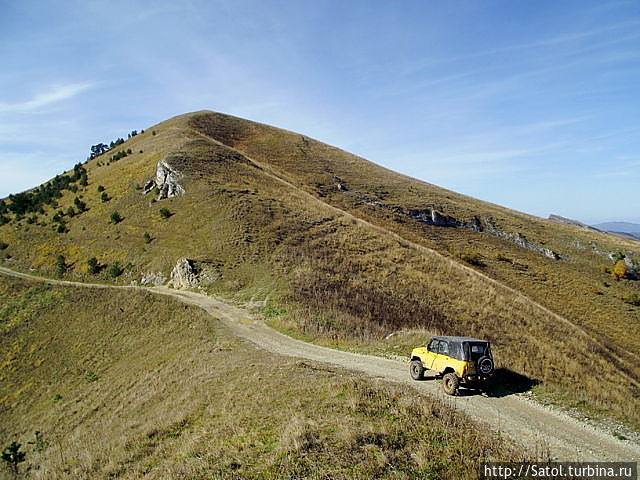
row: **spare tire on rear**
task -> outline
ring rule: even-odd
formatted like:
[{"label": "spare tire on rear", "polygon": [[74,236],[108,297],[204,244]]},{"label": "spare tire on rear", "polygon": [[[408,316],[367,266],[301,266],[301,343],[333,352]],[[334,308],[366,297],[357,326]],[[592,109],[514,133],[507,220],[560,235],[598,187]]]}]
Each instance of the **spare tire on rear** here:
[{"label": "spare tire on rear", "polygon": [[478,371],[483,375],[490,375],[494,370],[494,363],[492,359],[488,356],[482,356],[477,362]]}]

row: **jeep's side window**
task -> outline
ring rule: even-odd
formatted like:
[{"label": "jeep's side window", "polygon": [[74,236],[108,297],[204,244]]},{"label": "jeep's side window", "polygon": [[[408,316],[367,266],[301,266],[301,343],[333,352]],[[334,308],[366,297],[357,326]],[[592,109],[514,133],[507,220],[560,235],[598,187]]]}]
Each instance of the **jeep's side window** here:
[{"label": "jeep's side window", "polygon": [[427,347],[428,351],[433,352],[437,352],[438,342],[437,340],[431,340],[428,345]]}]

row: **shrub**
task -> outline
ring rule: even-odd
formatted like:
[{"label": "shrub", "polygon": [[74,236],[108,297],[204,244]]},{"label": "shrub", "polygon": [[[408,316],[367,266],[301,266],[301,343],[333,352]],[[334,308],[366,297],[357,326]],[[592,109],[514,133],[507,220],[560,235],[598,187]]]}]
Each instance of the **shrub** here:
[{"label": "shrub", "polygon": [[87,269],[88,273],[93,274],[97,274],[100,270],[100,266],[98,261],[96,257],[92,257],[87,260]]},{"label": "shrub", "polygon": [[17,477],[18,473],[18,464],[25,461],[26,453],[21,451],[21,444],[14,441],[8,446],[3,450],[1,458],[7,465]]},{"label": "shrub", "polygon": [[270,307],[265,307],[262,311],[263,316],[269,319],[272,319],[286,314],[288,312],[284,309],[278,308],[276,308],[269,306]]},{"label": "shrub", "polygon": [[74,203],[77,208],[79,213],[85,212],[87,210],[86,203],[78,198],[80,197],[75,197],[74,202]]},{"label": "shrub", "polygon": [[171,215],[172,217],[172,212],[168,209],[163,207],[163,208],[160,209],[159,213],[161,217],[161,218],[165,219],[170,217]]},{"label": "shrub", "polygon": [[121,222],[123,219],[123,217],[116,211],[115,211],[111,213],[110,218],[110,219],[113,224],[117,224]]},{"label": "shrub", "polygon": [[67,272],[68,268],[65,257],[62,255],[58,255],[57,259],[56,260],[56,275],[57,277],[61,277]]},{"label": "shrub", "polygon": [[107,192],[102,192],[101,199],[102,202],[105,203],[109,201],[110,201],[110,197],[108,196]]},{"label": "shrub", "polygon": [[74,217],[76,213],[74,208],[71,206],[69,206],[66,212],[66,215],[70,217]]},{"label": "shrub", "polygon": [[152,239],[151,235],[147,232],[145,232],[143,237],[146,244],[147,244],[151,243]]},{"label": "shrub", "polygon": [[154,137],[157,133],[156,130],[152,130],[152,134]]},{"label": "shrub", "polygon": [[627,277],[629,273],[628,268],[624,260],[621,259],[616,262],[611,272],[611,275],[614,280],[619,280]]},{"label": "shrub", "polygon": [[35,438],[34,441],[30,441],[26,444],[33,445],[36,452],[40,453],[44,451],[49,445],[49,442],[45,440],[41,432],[39,431],[35,431],[34,436],[35,434]]},{"label": "shrub", "polygon": [[108,274],[113,278],[116,278],[120,276],[123,272],[124,271],[119,262],[116,262],[110,266],[108,270]]},{"label": "shrub", "polygon": [[8,243],[4,242],[5,241],[0,241],[0,250],[4,250],[9,247]]},{"label": "shrub", "polygon": [[97,187],[97,191],[99,192],[103,192],[105,189],[106,188],[102,185],[100,185]]}]

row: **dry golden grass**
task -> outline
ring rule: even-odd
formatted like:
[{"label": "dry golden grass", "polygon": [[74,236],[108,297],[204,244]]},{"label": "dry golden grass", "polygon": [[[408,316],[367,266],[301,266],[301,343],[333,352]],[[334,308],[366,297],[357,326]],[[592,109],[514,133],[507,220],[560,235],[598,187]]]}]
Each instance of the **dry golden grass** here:
[{"label": "dry golden grass", "polygon": [[[513,460],[543,458],[544,451],[523,453],[434,399],[424,398],[408,387],[388,386],[342,370],[272,355],[256,349],[232,336],[218,322],[197,309],[145,293],[43,286],[3,278],[0,283],[1,319],[0,352],[3,362],[0,372],[0,391],[7,392],[0,406],[0,436],[6,444],[17,438],[27,453],[27,464],[20,467],[26,478],[53,479],[166,478],[328,478],[476,478],[479,462],[486,459]],[[44,444],[27,445],[40,430]],[[10,478],[6,471],[0,470],[1,478]]]},{"label": "dry golden grass", "polygon": [[[624,303],[623,297],[639,290],[638,281],[613,281],[598,268],[607,259],[594,253],[592,244],[602,251],[621,251],[639,256],[636,243],[543,220],[473,199],[383,169],[355,156],[297,134],[219,114],[202,112],[173,118],[126,142],[134,154],[108,166],[97,166],[98,159],[87,164],[90,185],[82,192],[90,210],[69,220],[70,233],[59,235],[46,226],[8,224],[0,228],[0,239],[8,242],[6,266],[54,275],[56,255],[63,254],[72,265],[68,278],[110,281],[105,268],[97,277],[86,273],[86,260],[95,255],[104,266],[117,261],[128,266],[117,282],[139,281],[146,272],[161,272],[167,277],[175,261],[182,256],[214,262],[223,278],[208,289],[213,292],[271,299],[289,312],[277,325],[319,341],[359,345],[378,351],[409,352],[409,341],[390,344],[383,339],[397,330],[416,329],[486,337],[494,342],[501,365],[544,382],[545,386],[579,402],[638,421],[640,390],[640,309]],[[501,230],[523,233],[529,240],[570,256],[558,262],[489,234],[462,229],[425,226],[387,209],[361,203],[365,196],[390,207],[431,208],[465,221],[489,216]],[[166,156],[184,175],[185,196],[155,203],[134,188],[154,176],[156,162]],[[484,266],[475,268],[481,275],[460,267],[461,260],[448,253],[453,249],[476,251]],[[96,185],[104,185],[112,199],[107,205],[100,201]],[[116,226],[108,223],[109,214],[116,209],[126,218]],[[157,213],[164,206],[175,214],[164,220]],[[59,203],[64,207],[71,204],[75,195],[66,194]],[[154,240],[145,244],[143,233],[148,231]],[[550,312],[516,293],[523,293]],[[502,287],[491,278],[515,290]]]}]

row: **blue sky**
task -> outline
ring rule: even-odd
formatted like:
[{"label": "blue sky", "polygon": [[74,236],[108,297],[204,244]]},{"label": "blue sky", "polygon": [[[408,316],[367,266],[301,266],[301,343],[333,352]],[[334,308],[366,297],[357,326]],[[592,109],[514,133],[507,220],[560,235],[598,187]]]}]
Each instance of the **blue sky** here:
[{"label": "blue sky", "polygon": [[270,1],[66,1],[0,0],[0,197],[31,187],[85,159],[91,144],[112,139],[190,110],[211,109],[295,130],[360,155],[389,168],[468,195],[544,217],[551,212],[591,223],[620,220],[640,222],[640,1],[357,1]]}]

